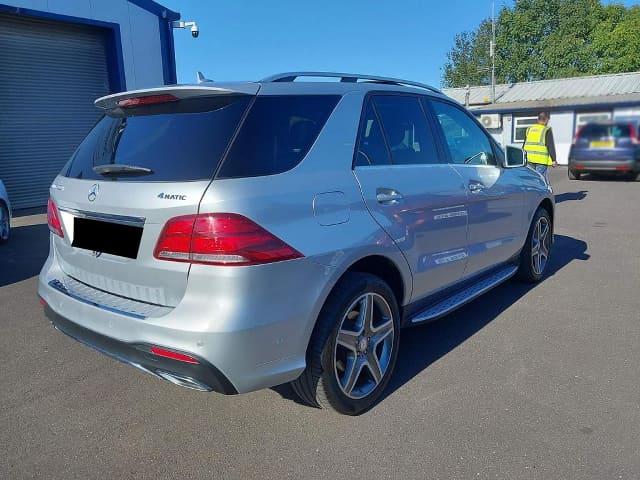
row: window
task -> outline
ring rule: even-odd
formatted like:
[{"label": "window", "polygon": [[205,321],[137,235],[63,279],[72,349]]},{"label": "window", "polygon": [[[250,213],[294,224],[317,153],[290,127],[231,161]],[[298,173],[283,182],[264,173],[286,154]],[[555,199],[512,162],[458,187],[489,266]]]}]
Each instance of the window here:
[{"label": "window", "polygon": [[391,153],[392,163],[397,165],[416,164],[439,164],[439,159],[432,134],[428,128],[425,116],[418,98],[409,96],[389,95],[374,97],[375,107],[380,117],[385,136]]},{"label": "window", "polygon": [[526,131],[529,126],[534,125],[538,123],[537,117],[516,117],[514,120],[514,135],[513,142],[524,143],[526,138]]},{"label": "window", "polygon": [[218,174],[218,178],[232,178],[271,175],[285,172],[299,164],[307,154],[337,103],[340,97],[324,95],[289,95],[287,96],[258,96],[246,118]]},{"label": "window", "polygon": [[360,129],[358,148],[355,165],[357,166],[378,165],[387,165],[391,163],[378,118],[375,111],[372,101],[368,101],[364,113]]},{"label": "window", "polygon": [[120,175],[109,175],[109,180],[142,182],[155,181],[182,181],[211,179],[230,140],[250,102],[249,96],[218,96],[210,99],[192,99],[132,109],[116,116],[117,112],[110,112],[97,123],[80,145],[63,171],[64,176],[82,179],[103,180],[108,178],[93,171],[94,167],[107,164],[117,164],[132,165],[146,168],[151,171],[143,175],[124,174]]},{"label": "window", "polygon": [[592,112],[588,113],[582,113],[576,114],[576,119],[575,130],[574,135],[580,128],[580,127],[588,123],[606,121],[611,119],[611,112]]},{"label": "window", "polygon": [[439,101],[431,101],[432,105],[443,132],[448,148],[451,162],[455,164],[488,165],[496,165],[495,159],[490,141],[481,128],[469,114],[453,105]]},{"label": "window", "polygon": [[594,124],[586,125],[580,132],[580,138],[583,139],[596,140],[607,139],[628,138],[632,136],[632,124],[621,123],[619,124]]}]

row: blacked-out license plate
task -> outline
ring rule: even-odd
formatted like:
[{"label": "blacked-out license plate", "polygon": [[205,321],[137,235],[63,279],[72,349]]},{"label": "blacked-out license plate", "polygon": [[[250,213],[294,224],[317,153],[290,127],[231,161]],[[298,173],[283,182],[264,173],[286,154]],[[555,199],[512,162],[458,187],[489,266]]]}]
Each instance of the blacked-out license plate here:
[{"label": "blacked-out license plate", "polygon": [[133,259],[137,257],[140,241],[142,236],[143,228],[139,227],[76,217],[74,220],[74,234],[72,246],[97,252],[110,254]]}]

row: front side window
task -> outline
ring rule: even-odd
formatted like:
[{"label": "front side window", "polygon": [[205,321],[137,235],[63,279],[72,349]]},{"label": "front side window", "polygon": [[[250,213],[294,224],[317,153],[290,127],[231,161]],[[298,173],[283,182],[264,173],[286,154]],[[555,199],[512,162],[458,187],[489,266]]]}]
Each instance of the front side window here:
[{"label": "front side window", "polygon": [[421,164],[436,164],[440,163],[433,135],[428,127],[426,119],[418,98],[409,96],[389,95],[374,96],[374,103],[382,124],[384,132],[391,154],[392,163],[396,165]]},{"label": "front side window", "polygon": [[496,165],[496,162],[490,140],[478,124],[472,118],[469,114],[449,103],[433,100],[431,104],[435,112],[447,145],[451,162],[455,164],[488,165]]}]

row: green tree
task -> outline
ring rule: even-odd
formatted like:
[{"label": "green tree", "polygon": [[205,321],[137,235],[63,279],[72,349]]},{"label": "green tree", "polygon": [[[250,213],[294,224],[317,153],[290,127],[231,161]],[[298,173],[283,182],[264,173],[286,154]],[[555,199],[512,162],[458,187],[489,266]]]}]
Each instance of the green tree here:
[{"label": "green tree", "polygon": [[449,86],[481,85],[491,81],[491,61],[488,48],[491,37],[491,24],[490,20],[484,20],[476,31],[466,31],[456,35],[454,39],[455,46],[447,55],[448,60],[444,67],[443,82]]},{"label": "green tree", "polygon": [[[640,5],[627,8],[619,4],[603,6],[600,0],[517,0],[512,7],[505,7],[500,11],[496,24],[496,78],[498,82],[517,82],[640,70]],[[490,65],[489,51],[490,21],[484,20],[475,31],[462,33],[456,36],[454,46],[449,53],[443,71],[442,82],[445,87],[461,87],[467,84],[474,85],[489,84],[490,76],[475,74]]]}]

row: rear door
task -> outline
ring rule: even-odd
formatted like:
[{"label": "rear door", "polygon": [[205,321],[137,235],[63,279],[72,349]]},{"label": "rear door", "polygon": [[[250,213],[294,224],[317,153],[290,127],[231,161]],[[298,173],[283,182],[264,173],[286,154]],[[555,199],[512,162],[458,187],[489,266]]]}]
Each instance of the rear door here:
[{"label": "rear door", "polygon": [[419,99],[413,96],[379,94],[366,99],[361,124],[354,173],[360,185],[366,205],[376,220],[402,251],[407,259],[414,277],[412,300],[417,300],[448,286],[460,279],[464,271],[467,255],[466,229],[467,224],[466,192],[459,175],[448,166],[441,163],[439,152]]},{"label": "rear door", "polygon": [[[159,305],[176,306],[185,292],[189,263],[159,261],[154,256],[154,248],[166,221],[172,217],[197,213],[200,201],[229,143],[252,99],[252,95],[232,93],[184,96],[184,91],[138,94],[144,103],[130,102],[126,93],[106,102],[106,114],[89,133],[51,187],[51,197],[60,214],[64,238],[53,234],[53,248],[63,277],[67,276],[96,288],[124,297]],[[118,106],[118,102],[127,103],[132,106]]]},{"label": "rear door", "polygon": [[468,250],[469,256],[465,276],[474,275],[510,259],[522,245],[524,229],[523,217],[524,198],[518,169],[503,169],[496,157],[493,143],[490,138],[474,119],[463,108],[446,101],[432,99],[429,102],[440,127],[440,134],[447,148],[447,161],[462,178],[468,193]]}]

